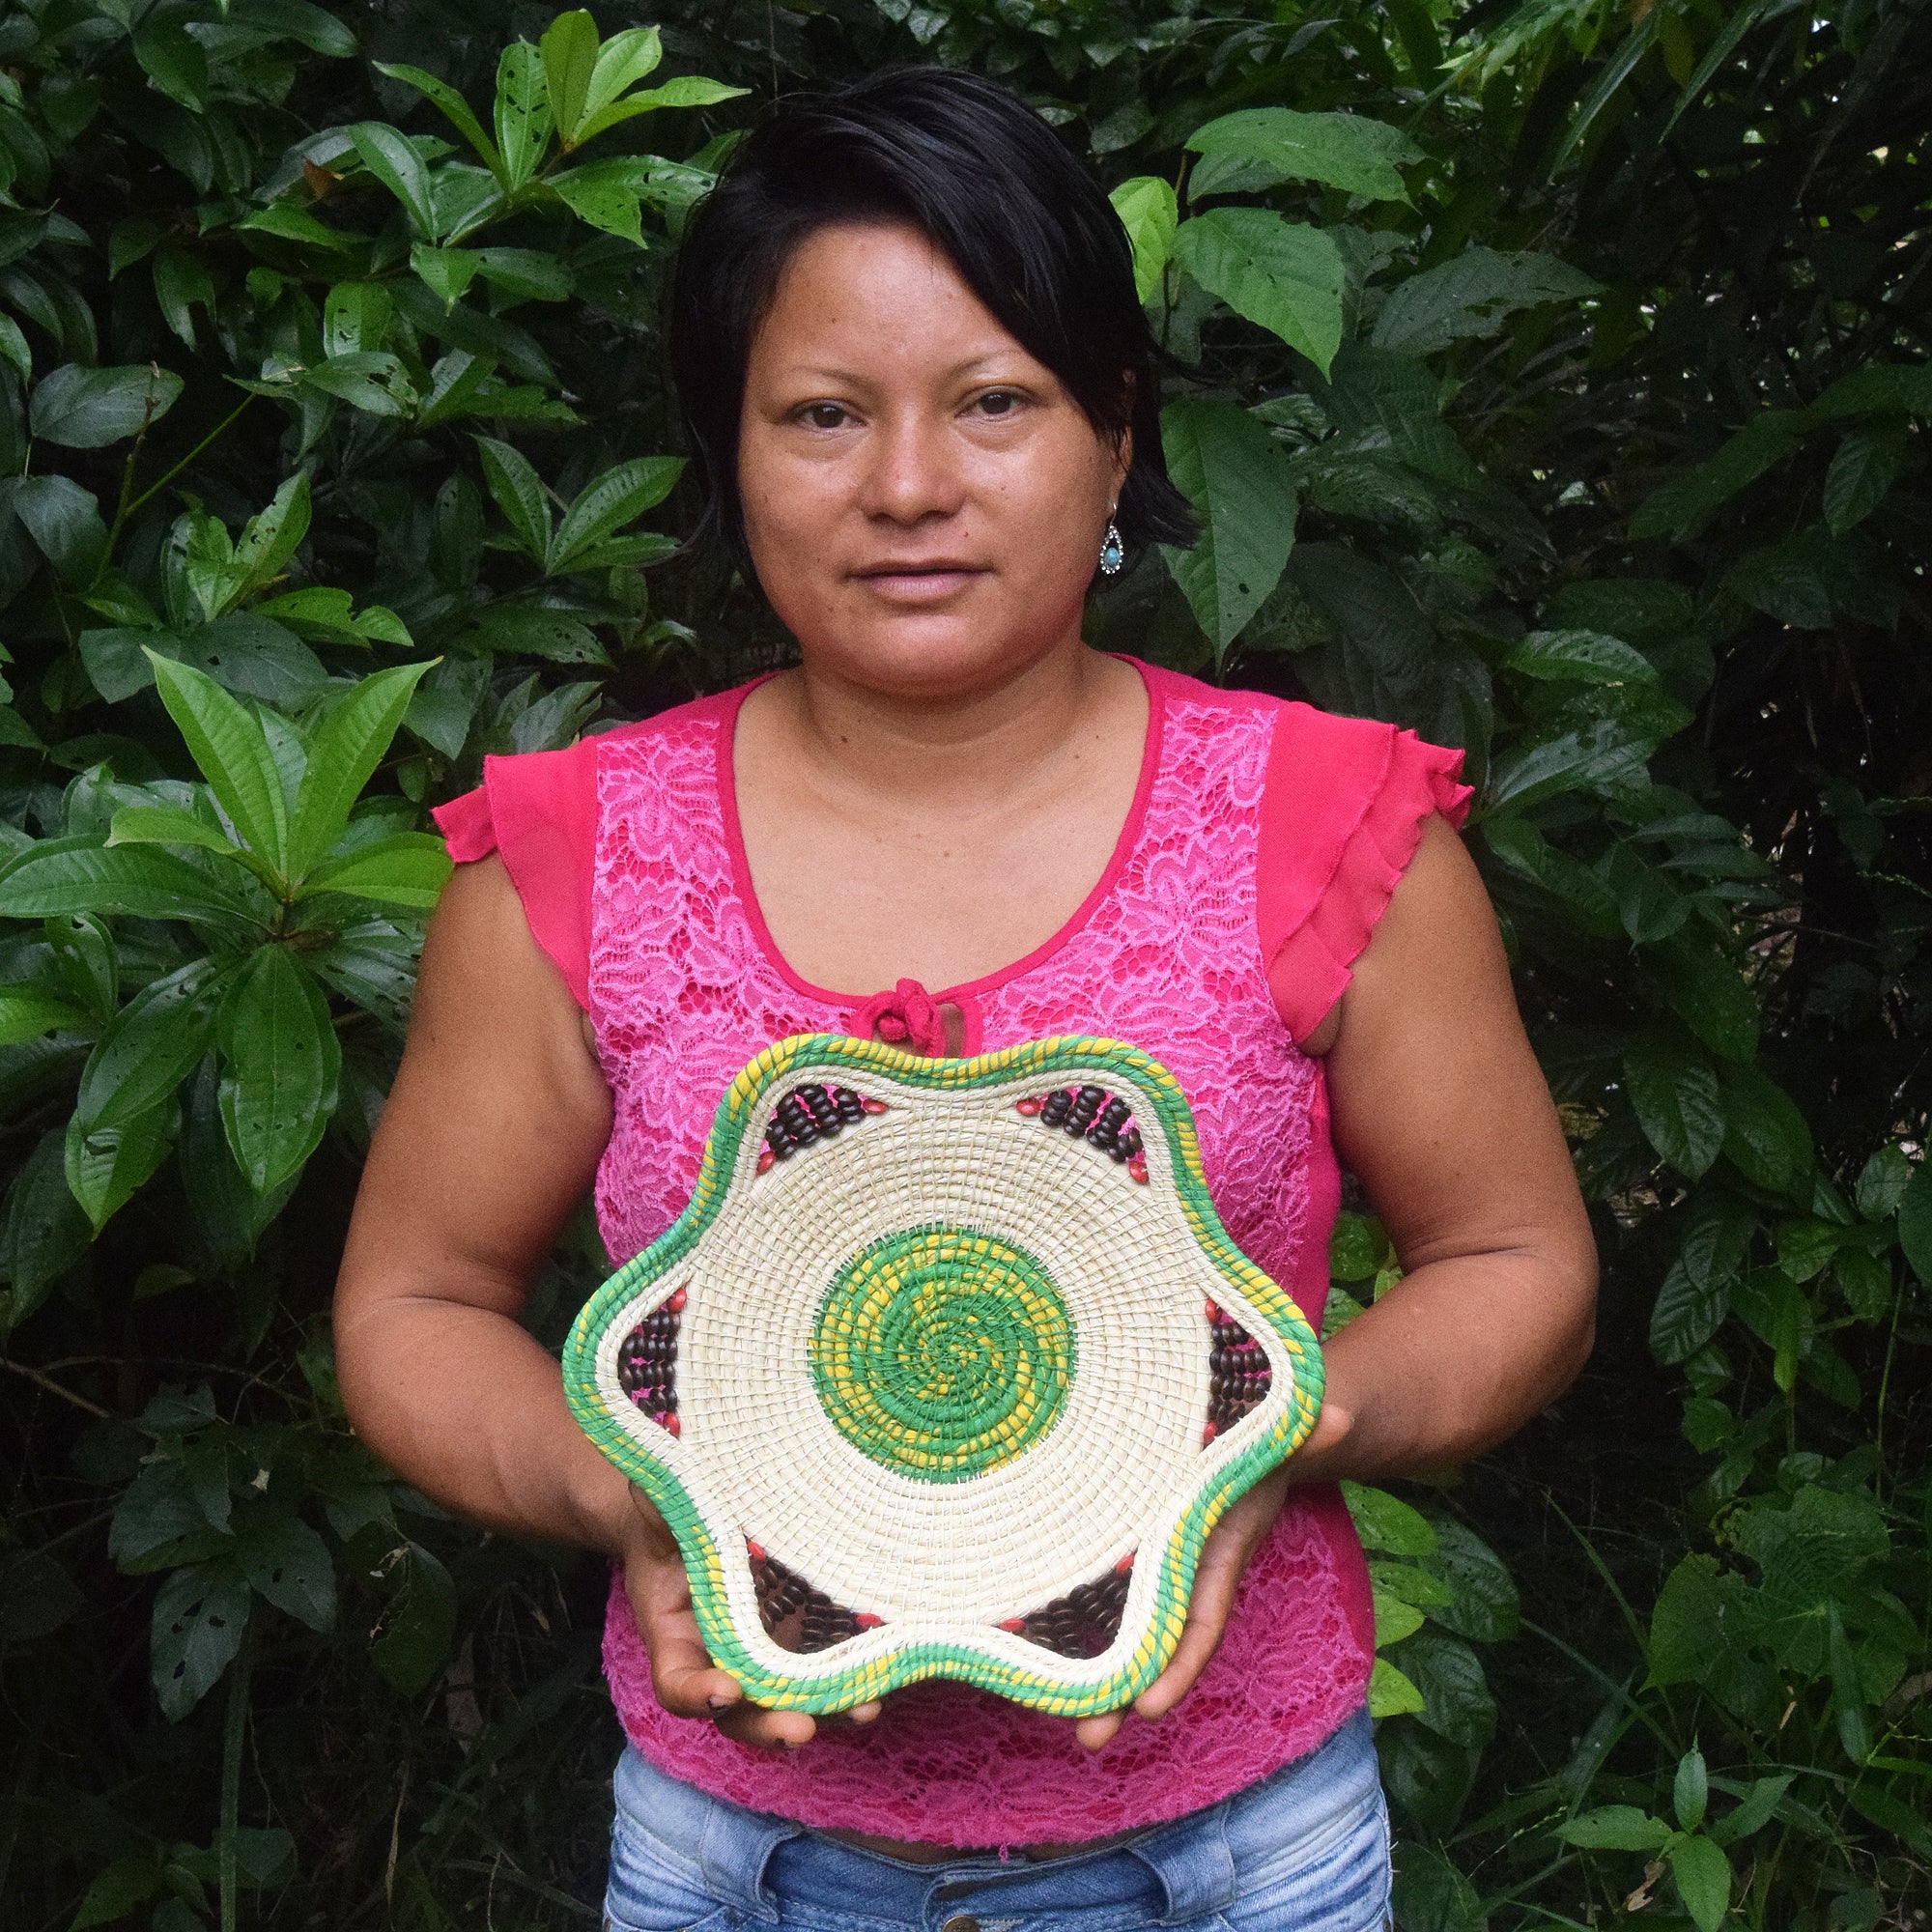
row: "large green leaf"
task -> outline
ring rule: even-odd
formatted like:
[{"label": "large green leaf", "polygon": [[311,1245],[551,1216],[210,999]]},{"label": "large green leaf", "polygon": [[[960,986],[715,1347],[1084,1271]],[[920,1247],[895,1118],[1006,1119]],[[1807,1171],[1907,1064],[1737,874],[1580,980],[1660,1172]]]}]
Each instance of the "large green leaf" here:
[{"label": "large green leaf", "polygon": [[1450,260],[1401,282],[1389,296],[1378,315],[1371,339],[1376,347],[1419,355],[1436,353],[1459,339],[1494,337],[1512,314],[1548,302],[1577,300],[1602,292],[1599,282],[1551,256],[1534,253],[1503,253],[1478,245],[1463,249]]},{"label": "large green leaf", "polygon": [[[662,43],[658,27],[632,27],[613,34],[598,49],[583,107],[584,123],[590,123],[628,90],[656,70],[662,59]],[[576,138],[581,141],[591,137],[580,128]]]},{"label": "large green leaf", "polygon": [[1658,674],[1648,660],[1621,639],[1595,631],[1574,629],[1532,632],[1511,650],[1507,663],[1509,668],[1538,680],[1566,681],[1592,685],[1655,684]]},{"label": "large green leaf", "polygon": [[1903,424],[1881,424],[1855,429],[1845,437],[1833,458],[1824,487],[1823,503],[1828,527],[1836,536],[1863,522],[1882,502],[1904,467],[1909,443]]},{"label": "large green leaf", "polygon": [[590,116],[579,127],[577,138],[580,145],[623,122],[647,113],[670,109],[685,109],[714,105],[749,95],[750,89],[729,86],[712,79],[696,75],[674,77],[658,87],[628,96]]},{"label": "large green leaf", "polygon": [[1724,1851],[1708,1837],[1694,1835],[1676,1839],[1666,1853],[1678,1890],[1699,1932],[1717,1932],[1729,1908],[1732,1873]]},{"label": "large green leaf", "polygon": [[298,708],[313,700],[328,678],[318,657],[295,633],[260,611],[231,612],[212,623],[181,633],[127,627],[84,631],[78,640],[80,658],[97,692],[109,702],[120,702],[156,683],[149,653],[154,652],[205,671],[227,690],[285,708]]},{"label": "large green leaf", "polygon": [[415,689],[436,660],[381,671],[361,681],[352,694],[335,704],[314,734],[289,837],[288,865],[290,876],[298,881],[325,858],[349,822],[350,812],[387,750],[408,710]]},{"label": "large green leaf", "polygon": [[561,144],[567,149],[578,144],[580,124],[586,118],[586,106],[599,49],[599,35],[590,13],[579,10],[557,14],[539,43],[551,117]]},{"label": "large green leaf", "polygon": [[639,246],[643,245],[639,213],[652,178],[651,164],[645,157],[618,156],[586,164],[551,178],[547,185],[585,222],[598,229],[621,237]]},{"label": "large green leaf", "polygon": [[1726,1065],[1723,1074],[1725,1129],[1723,1151],[1729,1160],[1755,1184],[1774,1192],[1788,1193],[1809,1175],[1812,1156],[1811,1133],[1800,1108],[1752,1063]]},{"label": "large green leaf", "polygon": [[97,448],[137,434],[164,415],[182,392],[182,379],[170,371],[152,366],[90,368],[70,364],[53,370],[35,386],[31,400],[31,426],[35,438],[68,447]]},{"label": "large green leaf", "polygon": [[83,1069],[73,1116],[83,1136],[100,1128],[122,1126],[160,1105],[196,1065],[213,1036],[216,1016],[233,974],[211,956],[190,962],[146,986],[106,1028]]},{"label": "large green leaf", "polygon": [[440,236],[428,168],[411,139],[384,123],[363,122],[347,130],[362,164],[401,201],[417,235],[433,243]]},{"label": "large green leaf", "polygon": [[605,471],[580,494],[556,529],[545,558],[547,572],[563,570],[604,538],[662,501],[674,485],[685,464],[679,457],[636,458]]},{"label": "large green leaf", "polygon": [[1665,1580],[1653,1610],[1647,1650],[1648,1683],[1661,1687],[1705,1681],[1728,1646],[1726,1597],[1715,1557],[1695,1552],[1683,1558]]},{"label": "large green leaf", "polygon": [[218,1041],[224,1060],[219,1100],[224,1126],[236,1162],[257,1195],[267,1193],[297,1175],[316,1148],[335,1107],[341,1057],[327,1004],[319,985],[282,945],[259,947],[232,990],[221,1011]]},{"label": "large green leaf", "polygon": [[495,131],[507,185],[513,190],[523,187],[535,172],[552,133],[547,79],[540,50],[521,40],[506,47],[498,63],[495,110]]},{"label": "large green leaf", "polygon": [[408,65],[376,62],[376,70],[415,89],[432,101],[457,128],[499,183],[505,179],[501,156],[466,99],[454,88],[421,69]]},{"label": "large green leaf", "polygon": [[1631,1804],[1612,1804],[1585,1812],[1558,1823],[1555,1834],[1567,1843],[1593,1850],[1646,1851],[1660,1849],[1672,1835],[1669,1825]]},{"label": "large green leaf", "polygon": [[1161,414],[1163,441],[1169,472],[1202,518],[1202,535],[1191,550],[1165,552],[1170,568],[1218,655],[1225,652],[1278,582],[1293,543],[1297,501],[1286,454],[1264,424],[1240,409],[1222,403],[1189,400],[1171,404]]},{"label": "large green leaf", "polygon": [[1717,1072],[1706,1058],[1669,1040],[1639,1039],[1627,1048],[1624,1057],[1625,1088],[1643,1131],[1654,1149],[1688,1177],[1699,1178],[1709,1169],[1724,1147],[1725,1119]]},{"label": "large green leaf", "polygon": [[[1290,180],[1318,182],[1377,200],[1408,202],[1409,196],[1396,166],[1422,159],[1421,151],[1398,129],[1366,118],[1341,113],[1306,113],[1279,107],[1245,109],[1211,120],[1189,137],[1186,147],[1213,160],[1224,158],[1251,164],[1260,171],[1240,176],[1243,188]],[[1198,166],[1192,192],[1199,194],[1216,191],[1212,172]]]},{"label": "large green leaf", "polygon": [[314,1529],[298,1518],[281,1517],[248,1524],[242,1532],[238,1555],[242,1572],[254,1592],[316,1631],[326,1632],[333,1628],[336,1606],[334,1564],[327,1544]]},{"label": "large green leaf", "polygon": [[154,1685],[163,1713],[171,1721],[184,1718],[218,1680],[237,1653],[248,1619],[251,1598],[247,1583],[235,1571],[229,1558],[219,1558],[172,1573],[157,1594],[153,1611],[152,1670]]},{"label": "large green leaf", "polygon": [[1908,1262],[1920,1282],[1932,1287],[1932,1167],[1921,1157],[1901,1194],[1897,1210],[1900,1245]]},{"label": "large green leaf", "polygon": [[306,898],[327,893],[343,894],[424,911],[434,906],[452,869],[444,841],[434,834],[398,833],[362,846],[318,867],[303,880],[298,896]]},{"label": "large green leaf", "polygon": [[211,869],[200,867],[169,851],[136,845],[103,848],[98,836],[79,835],[38,841],[0,870],[0,918],[52,918],[92,914],[236,924],[256,923],[258,916],[238,878],[231,887]]},{"label": "large green leaf", "polygon": [[540,562],[548,558],[552,546],[552,518],[548,496],[536,470],[513,445],[480,435],[476,440],[486,483],[493,497],[530,555]]},{"label": "large green leaf", "polygon": [[1143,303],[1151,302],[1161,291],[1179,222],[1178,203],[1173,185],[1163,178],[1143,176],[1122,183],[1109,197],[1126,231],[1132,249],[1137,295]]},{"label": "large green leaf", "polygon": [[78,1113],[69,1121],[65,1148],[65,1173],[71,1192],[88,1216],[96,1235],[159,1166],[169,1151],[177,1112],[172,1096],[123,1122],[86,1129]]},{"label": "large green leaf", "polygon": [[288,845],[287,803],[281,777],[261,722],[209,675],[150,651],[149,657],[162,699],[215,797],[242,839],[276,873],[286,872]]},{"label": "large green leaf", "polygon": [[1199,284],[1244,317],[1270,330],[1326,373],[1340,345],[1345,267],[1339,249],[1326,231],[1289,221],[1267,210],[1215,209],[1180,224],[1175,238],[1174,254]]},{"label": "large green leaf", "polygon": [[44,1132],[14,1178],[7,1195],[4,1237],[0,1237],[0,1270],[8,1284],[8,1294],[0,1309],[0,1332],[14,1329],[38,1309],[58,1278],[87,1250],[90,1235],[89,1221],[69,1187],[65,1171],[65,1136],[59,1127]]}]

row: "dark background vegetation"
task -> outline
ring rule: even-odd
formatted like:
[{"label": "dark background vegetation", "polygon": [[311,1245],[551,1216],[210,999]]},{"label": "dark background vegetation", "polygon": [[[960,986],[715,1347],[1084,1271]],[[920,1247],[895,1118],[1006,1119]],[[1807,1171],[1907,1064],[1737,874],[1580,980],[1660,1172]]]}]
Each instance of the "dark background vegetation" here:
[{"label": "dark background vegetation", "polygon": [[[1927,613],[1932,11],[1911,2],[1290,0],[879,0],[669,6],[657,74],[713,77],[559,153],[537,52],[551,11],[496,0],[318,8],[289,0],[18,0],[0,16],[0,629],[12,690],[0,735],[0,1134],[7,1171],[0,1314],[0,1916],[8,1925],[547,1927],[595,1923],[615,1732],[596,1669],[602,1565],[470,1533],[388,1478],[346,1432],[331,1374],[326,1301],[360,1152],[398,1048],[419,923],[441,870],[421,809],[474,782],[485,752],[542,748],[740,678],[784,643],[720,564],[668,555],[689,521],[655,319],[677,223],[729,136],[772,92],[904,59],[951,59],[1009,78],[1116,186],[1172,364],[1169,451],[1209,531],[1189,558],[1145,557],[1095,605],[1094,636],[1190,670],[1393,719],[1467,749],[1482,860],[1605,1256],[1601,1345],[1580,1384],[1508,1449],[1438,1484],[1351,1497],[1378,1565],[1380,1745],[1399,1821],[1403,1932],[1546,1925],[1918,1927],[1932,1905],[1931,1183],[1921,1158],[1932,1082],[1932,648]],[[602,1265],[587,1227],[556,1256],[531,1321],[554,1341]],[[1336,1278],[1363,1301],[1393,1277],[1365,1211],[1337,1235]],[[416,85],[377,64],[423,69],[481,113],[492,168]]]}]

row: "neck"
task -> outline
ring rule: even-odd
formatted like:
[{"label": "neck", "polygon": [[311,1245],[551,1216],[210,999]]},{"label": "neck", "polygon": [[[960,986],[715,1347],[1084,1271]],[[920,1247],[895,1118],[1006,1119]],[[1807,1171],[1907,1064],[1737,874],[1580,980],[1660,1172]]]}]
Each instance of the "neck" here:
[{"label": "neck", "polygon": [[781,683],[797,749],[843,787],[889,796],[902,809],[958,808],[967,801],[1006,797],[1020,775],[1040,773],[1092,731],[1094,711],[1127,667],[1090,649],[1075,636],[1017,674],[986,688],[931,697],[910,697],[864,687],[809,663]]}]

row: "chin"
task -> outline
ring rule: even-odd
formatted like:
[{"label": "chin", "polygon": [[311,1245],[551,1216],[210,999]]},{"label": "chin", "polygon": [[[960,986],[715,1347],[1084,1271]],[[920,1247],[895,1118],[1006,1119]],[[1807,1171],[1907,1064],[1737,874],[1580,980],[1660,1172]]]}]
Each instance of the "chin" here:
[{"label": "chin", "polygon": [[956,699],[998,688],[1030,670],[1052,651],[1065,631],[1029,627],[1016,631],[949,612],[906,615],[853,626],[820,642],[801,635],[801,649],[808,662],[866,689],[902,699]]}]

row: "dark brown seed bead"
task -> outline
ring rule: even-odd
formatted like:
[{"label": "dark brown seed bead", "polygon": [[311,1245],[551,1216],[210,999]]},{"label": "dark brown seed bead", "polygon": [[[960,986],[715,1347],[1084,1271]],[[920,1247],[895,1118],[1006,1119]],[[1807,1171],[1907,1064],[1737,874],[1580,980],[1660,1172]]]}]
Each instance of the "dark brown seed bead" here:
[{"label": "dark brown seed bead", "polygon": [[1065,1129],[1071,1137],[1080,1138],[1086,1134],[1106,1095],[1103,1089],[1093,1086],[1083,1086],[1078,1092],[1065,1123]]},{"label": "dark brown seed bead", "polygon": [[781,1161],[790,1158],[795,1151],[793,1142],[781,1122],[775,1119],[767,1127],[765,1137],[767,1145],[775,1158]]},{"label": "dark brown seed bead", "polygon": [[1110,1100],[1090,1128],[1086,1136],[1090,1143],[1110,1150],[1115,1145],[1130,1111],[1128,1103],[1117,1096]]},{"label": "dark brown seed bead", "polygon": [[1123,1160],[1132,1158],[1144,1151],[1144,1143],[1139,1129],[1135,1127],[1130,1129],[1122,1135],[1119,1144],[1121,1151],[1120,1157]]},{"label": "dark brown seed bead", "polygon": [[861,1095],[854,1090],[840,1087],[833,1089],[833,1096],[841,1122],[848,1124],[865,1119],[865,1111]]},{"label": "dark brown seed bead", "polygon": [[1042,1104],[1038,1118],[1041,1123],[1048,1127],[1060,1126],[1065,1122],[1074,1102],[1074,1095],[1070,1090],[1061,1089],[1049,1094]]},{"label": "dark brown seed bead", "polygon": [[821,1133],[832,1138],[841,1131],[843,1123],[836,1102],[824,1087],[815,1083],[801,1087],[797,1092],[798,1096],[810,1110]]},{"label": "dark brown seed bead", "polygon": [[806,1107],[794,1094],[788,1094],[779,1101],[776,1114],[796,1147],[809,1146],[818,1138],[818,1129]]}]

